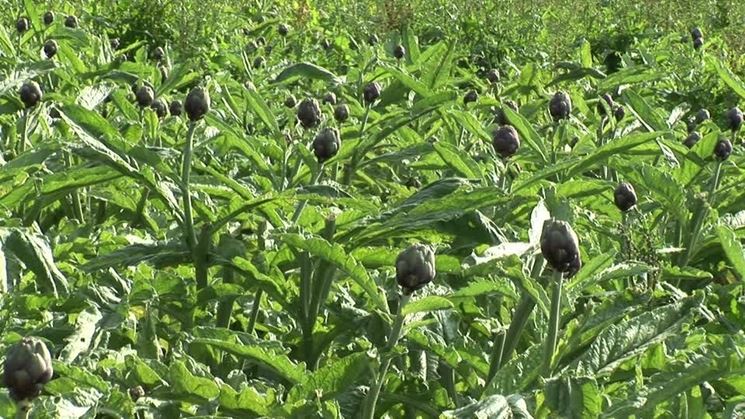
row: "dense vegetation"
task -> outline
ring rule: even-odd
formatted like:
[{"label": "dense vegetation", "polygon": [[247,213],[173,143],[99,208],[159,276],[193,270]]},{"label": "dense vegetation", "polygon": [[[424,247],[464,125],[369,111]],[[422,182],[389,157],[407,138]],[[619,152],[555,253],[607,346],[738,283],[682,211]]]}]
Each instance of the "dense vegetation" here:
[{"label": "dense vegetation", "polygon": [[3,361],[0,417],[501,417],[736,417],[745,413],[745,301],[743,297],[745,216],[742,127],[741,45],[730,30],[743,24],[740,3],[713,2],[707,12],[670,5],[666,13],[624,7],[628,2],[605,1],[585,15],[547,0],[542,10],[506,1],[502,13],[488,13],[491,2],[317,2],[238,7],[228,2],[98,2],[43,5],[27,0],[1,12],[0,41],[0,351]]}]

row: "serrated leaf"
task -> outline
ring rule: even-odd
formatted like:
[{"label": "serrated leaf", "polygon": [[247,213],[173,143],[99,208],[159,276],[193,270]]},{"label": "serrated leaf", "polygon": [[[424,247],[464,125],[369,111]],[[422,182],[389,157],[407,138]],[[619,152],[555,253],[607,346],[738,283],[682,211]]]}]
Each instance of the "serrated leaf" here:
[{"label": "serrated leaf", "polygon": [[701,302],[697,299],[689,298],[677,303],[657,308],[653,310],[644,312],[637,316],[620,323],[611,325],[600,334],[587,351],[572,364],[579,374],[599,377],[609,375],[624,361],[643,352],[652,345],[662,341],[676,334],[685,321],[690,320],[690,310]]},{"label": "serrated leaf", "polygon": [[466,298],[471,298],[484,295],[499,294],[516,300],[518,297],[513,287],[511,287],[507,281],[500,282],[489,280],[477,280],[471,282],[466,286],[455,291],[449,298],[451,300],[456,300]]},{"label": "serrated leaf", "polygon": [[444,411],[439,418],[464,419],[510,419],[514,418],[529,419],[533,419],[530,414],[524,401],[520,395],[512,395],[508,397],[500,395],[492,395],[485,398],[454,410]]},{"label": "serrated leaf", "polygon": [[141,263],[148,263],[156,267],[174,266],[182,263],[186,263],[190,261],[190,252],[183,242],[178,242],[143,244],[134,244],[94,258],[81,267],[84,271],[89,272],[111,268],[123,267],[137,265]]},{"label": "serrated leaf", "polygon": [[623,155],[624,152],[652,141],[660,135],[659,133],[642,133],[638,134],[633,134],[617,139],[602,146],[593,152],[583,158],[573,167],[569,173],[570,177],[583,173],[598,164],[607,161],[610,157],[614,157],[619,155]]},{"label": "serrated leaf", "polygon": [[649,131],[667,131],[669,128],[663,119],[657,114],[656,109],[649,104],[646,100],[632,90],[631,89],[627,89],[621,94],[631,109],[639,118]]},{"label": "serrated leaf", "polygon": [[305,62],[301,62],[290,66],[284,69],[271,83],[288,83],[301,78],[312,80],[320,80],[337,84],[343,82],[340,78],[330,71],[324,68],[314,64]]},{"label": "serrated leaf", "polygon": [[333,264],[340,270],[344,272],[359,285],[364,289],[368,297],[375,307],[384,312],[388,312],[388,305],[383,295],[382,295],[375,282],[369,275],[364,267],[356,260],[352,256],[348,255],[340,245],[335,243],[331,243],[321,238],[315,237],[307,238],[297,234],[282,234],[279,238],[281,241],[296,249],[305,251],[316,257],[319,257]]},{"label": "serrated leaf", "polygon": [[194,338],[193,343],[203,344],[215,347],[239,357],[248,359],[273,371],[291,384],[296,384],[304,381],[306,377],[306,372],[303,364],[298,365],[288,358],[287,355],[275,352],[257,345],[243,345],[216,339],[200,338]]},{"label": "serrated leaf", "polygon": [[75,324],[74,332],[66,339],[67,343],[60,353],[59,359],[68,363],[72,363],[80,355],[88,350],[93,342],[93,337],[97,329],[97,324],[103,317],[102,313],[94,306],[90,306],[78,314]]},{"label": "serrated leaf", "polygon": [[166,95],[172,91],[180,89],[193,83],[201,76],[196,72],[192,72],[189,65],[176,65],[170,72],[166,80],[161,83],[155,90],[156,97]]},{"label": "serrated leaf", "polygon": [[[676,395],[702,383],[714,381],[726,374],[734,372],[715,354],[708,354],[704,356],[697,356],[692,361],[682,365],[676,365],[672,371],[662,372],[652,375],[649,379],[645,379],[645,385],[638,388],[624,400],[611,406],[601,417],[608,418],[627,417],[631,415],[643,417],[653,414],[655,408],[661,404],[671,400]],[[738,369],[742,371],[742,367]]]},{"label": "serrated leaf", "polygon": [[22,230],[14,229],[4,242],[4,249],[16,255],[36,276],[39,286],[43,289],[56,295],[60,294],[64,295],[68,293],[69,286],[66,278],[58,268],[54,260],[53,254],[49,244],[44,236],[32,234]]},{"label": "serrated leaf", "polygon": [[598,387],[597,382],[591,377],[558,377],[547,382],[545,386],[546,403],[552,409],[553,413],[557,414],[561,417],[582,418],[586,418],[597,417],[601,412],[603,399],[603,395]]},{"label": "serrated leaf", "polygon": [[460,175],[467,178],[480,178],[478,164],[468,156],[464,154],[456,147],[450,144],[441,142],[438,142],[433,145],[435,150],[446,163]]},{"label": "serrated leaf", "polygon": [[432,95],[432,91],[428,87],[418,80],[417,80],[410,75],[394,67],[387,67],[386,71],[390,74],[404,86],[413,91],[418,95],[425,97]]},{"label": "serrated leaf", "polygon": [[453,303],[444,297],[436,296],[428,296],[426,297],[412,301],[405,305],[402,310],[402,315],[407,315],[415,313],[427,312],[448,309],[454,307]]},{"label": "serrated leaf", "polygon": [[326,400],[346,391],[356,383],[361,381],[360,379],[368,369],[371,363],[371,359],[367,353],[355,353],[330,362],[311,374],[301,383],[293,387],[290,391],[287,397],[287,404],[292,404],[302,400],[308,400],[319,398]]},{"label": "serrated leaf", "polygon": [[246,90],[245,93],[249,108],[257,115],[258,115],[262,122],[270,129],[271,133],[276,135],[279,132],[279,128],[277,124],[277,118],[272,113],[270,109],[258,92],[251,90]]},{"label": "serrated leaf", "polygon": [[716,226],[716,233],[725,254],[732,265],[740,280],[745,279],[745,256],[742,246],[733,230],[728,227],[723,225]]},{"label": "serrated leaf", "polygon": [[169,390],[171,394],[178,395],[179,399],[186,399],[193,402],[207,402],[216,399],[220,394],[220,390],[215,381],[210,379],[192,374],[182,361],[177,361],[172,363],[169,369]]},{"label": "serrated leaf", "polygon": [[745,99],[745,85],[739,77],[726,67],[726,64],[720,60],[715,56],[706,54],[704,59],[708,67],[714,69],[722,81],[736,93],[741,98]]}]

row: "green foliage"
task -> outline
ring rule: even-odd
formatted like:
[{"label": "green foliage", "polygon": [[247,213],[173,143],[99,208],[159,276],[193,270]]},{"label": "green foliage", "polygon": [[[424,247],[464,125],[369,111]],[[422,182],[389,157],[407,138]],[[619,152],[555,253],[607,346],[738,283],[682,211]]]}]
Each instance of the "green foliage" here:
[{"label": "green foliage", "polygon": [[[732,32],[743,24],[741,3],[720,0],[705,10],[685,2],[661,1],[644,10],[625,1],[581,2],[571,7],[559,2],[411,1],[238,3],[181,1],[55,2],[56,22],[46,27],[40,18],[47,8],[28,0],[4,9],[0,48],[0,356],[25,336],[39,337],[50,349],[55,373],[28,411],[29,417],[537,417],[734,417],[745,397],[744,363],[745,221],[742,133],[730,131],[722,115],[745,98],[738,44]],[[540,245],[546,220],[562,220],[576,232],[582,268],[563,277],[548,266]],[[183,102],[189,92],[205,90],[211,98],[208,113],[196,121],[138,106],[134,91],[148,85],[162,103]],[[331,92],[350,110],[347,121],[334,120],[334,105],[322,103],[319,125],[303,129],[286,97],[321,99]],[[494,149],[492,134],[499,124],[512,124],[520,140],[516,153],[505,157]],[[323,129],[339,130],[339,151],[320,162],[312,150],[313,138]],[[414,262],[396,267],[399,253],[417,243],[433,250],[422,273]],[[568,92],[573,106],[569,118],[553,121],[547,107],[556,91]],[[639,198],[627,213],[615,207],[613,193],[619,182],[630,182]],[[431,280],[433,263],[437,271],[432,282],[406,296],[396,281],[399,270]],[[30,79],[41,85],[42,101],[26,109],[17,92]],[[0,417],[22,415],[5,388],[0,390]],[[723,162],[713,157],[716,143],[730,138],[735,151]],[[702,26],[707,41],[700,50],[692,47],[688,26]],[[374,81],[382,87],[379,100],[365,102],[362,91]],[[58,54],[47,60],[40,48],[50,38],[59,44]],[[32,29],[19,35],[13,24],[18,16],[29,16]],[[704,107],[714,118],[695,123],[692,118]],[[77,29],[62,24],[69,13],[80,17]],[[701,135],[696,145],[682,143],[693,129]],[[487,69],[500,69],[499,81],[484,78]],[[400,61],[391,52],[398,43],[407,50]],[[463,102],[467,91],[477,91],[477,101]],[[164,46],[163,59],[152,56],[156,46]]]}]

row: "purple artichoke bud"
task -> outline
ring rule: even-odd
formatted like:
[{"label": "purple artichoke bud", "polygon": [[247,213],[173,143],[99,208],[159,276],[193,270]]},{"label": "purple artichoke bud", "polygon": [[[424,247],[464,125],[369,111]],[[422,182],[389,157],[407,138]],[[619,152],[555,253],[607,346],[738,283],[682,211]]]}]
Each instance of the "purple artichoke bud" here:
[{"label": "purple artichoke bud", "polygon": [[548,264],[555,270],[564,273],[568,273],[570,277],[577,272],[581,266],[581,261],[578,244],[578,238],[570,225],[567,222],[551,219],[544,222],[542,233],[540,241],[541,251]]},{"label": "purple artichoke bud", "polygon": [[571,100],[568,94],[564,93],[566,92],[559,91],[552,97],[549,103],[549,110],[550,114],[554,120],[564,119],[568,118],[571,112],[572,106]]},{"label": "purple artichoke bud", "polygon": [[518,150],[520,146],[520,141],[519,136],[515,128],[509,125],[504,125],[495,130],[492,135],[492,144],[496,152],[503,158],[508,158],[514,155]]},{"label": "purple artichoke bud", "polygon": [[616,188],[614,192],[614,202],[618,209],[624,212],[628,211],[636,205],[637,201],[637,197],[634,189],[632,185],[626,182],[621,182]]},{"label": "purple artichoke bud", "polygon": [[24,83],[20,89],[19,94],[22,101],[26,107],[32,107],[36,105],[41,99],[43,95],[39,84],[34,81],[29,81]]},{"label": "purple artichoke bud", "polygon": [[321,109],[316,99],[306,98],[299,105],[297,111],[297,118],[305,129],[317,126],[321,120]]},{"label": "purple artichoke bud", "polygon": [[339,132],[336,128],[326,128],[317,134],[313,141],[312,146],[316,157],[319,163],[323,163],[336,155],[340,149],[341,143]]},{"label": "purple artichoke bud", "polygon": [[733,148],[732,143],[727,139],[721,139],[716,145],[714,150],[714,154],[717,159],[721,160],[725,160],[729,157],[732,152]]},{"label": "purple artichoke bud", "polygon": [[39,339],[32,337],[27,337],[9,348],[6,354],[4,365],[4,384],[9,390],[10,397],[16,401],[29,400],[38,396],[41,392],[44,385],[51,380],[53,373],[51,355],[45,344]]},{"label": "purple artichoke bud", "polygon": [[409,295],[433,281],[436,274],[435,255],[433,250],[428,246],[420,244],[414,244],[399,254],[396,260],[396,277],[398,284],[402,287],[404,294]]},{"label": "purple artichoke bud", "polygon": [[199,87],[195,87],[190,91],[185,99],[184,106],[184,110],[191,121],[196,121],[200,119],[210,110],[211,104],[210,97],[206,89]]}]

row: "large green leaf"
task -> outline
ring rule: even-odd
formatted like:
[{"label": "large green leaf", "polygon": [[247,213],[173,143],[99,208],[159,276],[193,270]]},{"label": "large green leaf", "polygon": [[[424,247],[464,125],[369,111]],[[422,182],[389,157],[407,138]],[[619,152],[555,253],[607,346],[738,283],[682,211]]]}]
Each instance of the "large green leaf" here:
[{"label": "large green leaf", "polygon": [[728,260],[729,260],[738,276],[741,280],[745,279],[745,253],[741,244],[738,240],[735,233],[729,227],[722,225],[716,227],[716,233]]},{"label": "large green leaf", "polygon": [[306,379],[306,374],[304,364],[297,365],[284,354],[258,345],[245,345],[216,339],[202,338],[196,338],[191,343],[208,345],[225,351],[234,355],[248,360],[269,369],[291,384],[296,384],[302,382]]},{"label": "large green leaf", "polygon": [[3,243],[5,251],[12,253],[20,260],[36,275],[38,285],[42,289],[55,295],[60,294],[66,294],[69,290],[69,285],[67,279],[58,268],[54,260],[53,253],[46,237],[19,229],[13,229],[9,235],[5,238]]},{"label": "large green leaf", "polygon": [[640,119],[642,123],[646,126],[649,131],[665,131],[669,129],[669,127],[661,116],[657,113],[657,109],[652,106],[643,98],[631,89],[626,89],[623,93],[623,97],[632,110]]},{"label": "large green leaf", "polygon": [[603,400],[601,392],[595,380],[591,377],[558,377],[547,382],[545,386],[546,402],[553,412],[563,417],[572,418],[583,418],[596,417],[600,414]]},{"label": "large green leaf", "polygon": [[366,376],[365,372],[370,368],[372,361],[367,353],[355,353],[329,363],[318,370],[307,376],[305,380],[291,389],[287,397],[286,410],[294,404],[317,398],[326,399],[334,398],[338,394],[345,392],[356,383],[360,382]]},{"label": "large green leaf", "polygon": [[645,381],[645,385],[637,388],[625,400],[615,404],[605,411],[602,417],[612,418],[634,416],[641,417],[653,415],[654,409],[664,403],[669,402],[678,394],[702,383],[713,381],[727,374],[743,374],[743,365],[734,365],[726,357],[722,357],[717,354],[706,354],[705,356],[699,355],[682,365],[677,365],[669,371],[661,372],[653,375]]},{"label": "large green leaf", "polygon": [[342,80],[330,71],[312,63],[303,62],[301,63],[294,64],[284,69],[273,81],[273,83],[289,83],[301,78],[313,80],[320,80],[337,84],[341,84]]},{"label": "large green leaf", "polygon": [[519,418],[526,419],[532,419],[532,415],[528,411],[527,405],[520,395],[512,395],[507,397],[500,395],[492,395],[484,399],[459,408],[454,410],[449,410],[442,413],[441,418],[465,419],[478,418],[503,419]]},{"label": "large green leaf", "polygon": [[269,107],[257,91],[247,89],[245,92],[249,108],[253,110],[253,112],[257,114],[263,123],[270,129],[271,133],[276,135],[279,132],[279,128],[277,124],[277,118],[272,113]]},{"label": "large green leaf", "polygon": [[586,352],[571,365],[579,374],[600,377],[610,375],[624,361],[642,353],[651,346],[677,334],[684,323],[691,319],[691,310],[701,303],[701,299],[692,297],[677,303],[660,307],[642,313],[637,316],[627,320],[610,326],[601,333]]},{"label": "large green leaf", "polygon": [[714,70],[725,84],[737,94],[740,98],[745,99],[745,83],[727,67],[725,63],[720,60],[715,56],[706,54],[705,57],[705,62],[710,69],[713,68]]},{"label": "large green leaf", "polygon": [[296,249],[308,252],[313,256],[321,258],[335,265],[339,270],[344,272],[360,286],[364,290],[373,306],[384,312],[388,312],[388,306],[385,298],[374,281],[363,266],[343,249],[339,244],[329,242],[321,238],[315,237],[308,238],[300,235],[287,233],[279,236],[279,239],[284,243]]}]

